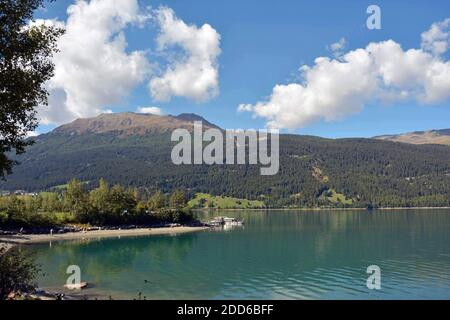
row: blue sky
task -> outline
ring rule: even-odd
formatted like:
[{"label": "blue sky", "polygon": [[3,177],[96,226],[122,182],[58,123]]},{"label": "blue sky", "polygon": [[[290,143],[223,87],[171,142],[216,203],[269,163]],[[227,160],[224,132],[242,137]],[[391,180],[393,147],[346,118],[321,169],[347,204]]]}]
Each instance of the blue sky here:
[{"label": "blue sky", "polygon": [[[125,111],[135,111],[137,107],[154,106],[161,108],[165,114],[196,113],[224,128],[264,128],[268,119],[255,117],[250,113],[239,113],[236,108],[243,103],[254,104],[268,99],[275,85],[298,82],[299,67],[305,64],[312,66],[316,57],[333,55],[327,47],[344,37],[347,43],[345,51],[366,47],[369,43],[391,39],[400,44],[404,50],[411,48],[420,48],[421,33],[429,29],[432,23],[442,21],[450,16],[450,2],[444,1],[261,1],[252,0],[234,1],[180,0],[176,1],[139,1],[140,6],[156,8],[163,6],[171,7],[178,18],[189,24],[200,26],[208,22],[220,35],[219,78],[219,94],[207,102],[199,103],[184,97],[174,97],[168,102],[155,101],[149,93],[145,82],[136,86],[126,95],[112,105],[103,106],[116,112]],[[445,128],[450,127],[450,99],[424,105],[414,100],[384,104],[378,101],[368,101],[361,112],[347,115],[337,121],[314,120],[303,127],[289,128],[287,132],[333,137],[368,137],[381,134]],[[157,29],[151,22],[144,27],[129,26],[124,30],[128,46],[126,50],[147,50],[150,62],[159,60],[154,54]],[[74,1],[58,0],[37,13],[36,18],[67,20],[66,8]],[[371,4],[376,4],[382,9],[382,30],[369,30],[366,26],[366,8]],[[54,124],[40,126],[37,130],[41,133],[53,128]],[[441,58],[448,61],[448,51]]]}]

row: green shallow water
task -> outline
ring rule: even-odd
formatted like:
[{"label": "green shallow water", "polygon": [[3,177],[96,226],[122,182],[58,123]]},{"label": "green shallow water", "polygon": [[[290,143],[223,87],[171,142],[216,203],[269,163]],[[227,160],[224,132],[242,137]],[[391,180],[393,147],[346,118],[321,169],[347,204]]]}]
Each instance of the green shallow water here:
[{"label": "green shallow water", "polygon": [[[174,236],[159,236],[64,242],[26,246],[21,250],[33,250],[44,272],[39,278],[39,286],[52,290],[60,290],[67,278],[66,269],[69,265],[77,265],[81,268],[82,280],[94,284],[91,288],[82,291],[87,294],[98,294],[115,298],[137,298],[139,292],[148,299],[450,299],[450,210],[409,210],[405,211],[379,211],[372,213],[364,211],[328,211],[324,212],[286,211],[217,212],[213,214],[237,217],[245,220],[245,226],[226,230],[201,232]],[[370,265],[378,265],[381,269],[381,290],[369,290],[366,286],[366,268]]]}]

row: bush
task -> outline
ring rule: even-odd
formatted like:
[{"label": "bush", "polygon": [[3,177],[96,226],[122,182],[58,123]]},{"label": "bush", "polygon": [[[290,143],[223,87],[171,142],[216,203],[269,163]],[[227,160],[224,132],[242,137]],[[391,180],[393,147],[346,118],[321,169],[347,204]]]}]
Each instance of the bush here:
[{"label": "bush", "polygon": [[0,225],[5,225],[7,222],[9,218],[9,217],[6,212],[0,211]]},{"label": "bush", "polygon": [[34,259],[31,255],[23,253],[18,248],[14,248],[5,253],[5,249],[0,247],[0,300],[5,300],[10,292],[28,292],[33,291],[36,286],[35,279],[39,269],[34,263]]},{"label": "bush", "polygon": [[191,221],[194,217],[184,209],[186,205],[186,194],[182,191],[176,191],[169,195],[164,195],[160,190],[148,197],[144,198],[135,189],[126,189],[119,185],[109,186],[104,179],[100,180],[98,188],[89,191],[84,189],[86,184],[74,179],[69,182],[67,189],[63,194],[48,192],[44,192],[36,196],[8,196],[0,197],[0,222],[2,226],[13,228],[22,227],[55,227],[64,225],[69,223],[74,224],[78,223],[102,226],[106,225],[166,223],[177,222],[182,223]]}]

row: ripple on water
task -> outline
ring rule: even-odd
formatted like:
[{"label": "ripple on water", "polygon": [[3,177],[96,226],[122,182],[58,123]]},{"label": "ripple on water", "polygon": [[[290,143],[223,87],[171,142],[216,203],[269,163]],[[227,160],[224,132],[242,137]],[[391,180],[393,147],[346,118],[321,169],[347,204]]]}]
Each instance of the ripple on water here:
[{"label": "ripple on water", "polygon": [[[140,291],[148,298],[179,299],[367,299],[450,298],[450,210],[436,212],[413,211],[389,213],[343,212],[277,212],[261,214],[257,212],[245,214],[246,228],[221,232],[207,232],[169,237],[124,238],[120,240],[105,240],[85,243],[57,244],[51,246],[36,246],[24,248],[37,252],[43,271],[51,275],[39,280],[42,287],[60,287],[67,277],[65,273],[68,264],[81,264],[84,277],[96,285],[91,291],[121,297],[136,298]],[[366,286],[366,267],[373,264],[380,265],[382,278],[382,291],[368,290]],[[222,215],[233,215],[229,212]]]}]

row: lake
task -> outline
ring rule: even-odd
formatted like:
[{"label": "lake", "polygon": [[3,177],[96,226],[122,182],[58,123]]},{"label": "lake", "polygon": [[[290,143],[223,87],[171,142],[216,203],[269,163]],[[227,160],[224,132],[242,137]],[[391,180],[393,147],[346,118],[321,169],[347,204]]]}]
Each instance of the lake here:
[{"label": "lake", "polygon": [[[350,211],[226,211],[201,214],[202,219],[219,215],[242,218],[246,225],[229,229],[210,230],[175,236],[154,236],[114,239],[57,242],[22,247],[34,252],[43,272],[39,279],[39,286],[51,290],[60,290],[67,278],[66,270],[69,265],[78,265],[81,269],[81,280],[91,283],[92,287],[82,291],[86,294],[97,294],[114,298],[135,299],[141,293],[141,298],[152,299],[450,299],[450,210]],[[369,276],[365,271],[369,265],[378,265],[381,271],[381,290],[369,290],[365,282]]]}]

